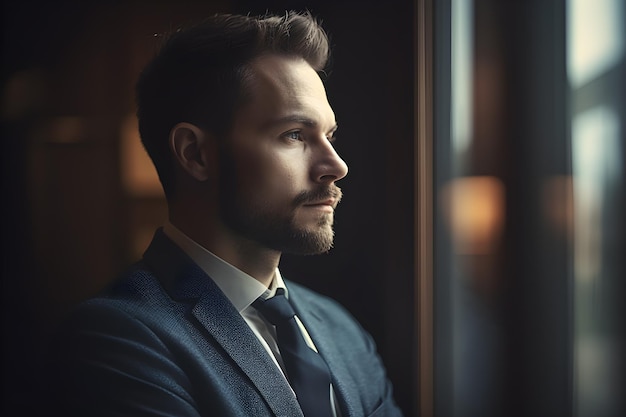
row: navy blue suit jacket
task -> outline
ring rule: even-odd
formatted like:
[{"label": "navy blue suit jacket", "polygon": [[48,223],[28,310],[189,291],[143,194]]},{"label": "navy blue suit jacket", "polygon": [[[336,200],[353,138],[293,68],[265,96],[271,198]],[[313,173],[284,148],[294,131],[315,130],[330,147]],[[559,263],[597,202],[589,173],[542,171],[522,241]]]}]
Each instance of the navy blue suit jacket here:
[{"label": "navy blue suit jacket", "polygon": [[[51,384],[55,387],[56,407],[60,415],[101,416],[254,416],[303,416],[299,406],[283,376],[239,313],[211,279],[159,230],[141,261],[122,277],[103,295],[82,303],[70,316],[54,340]],[[332,373],[332,379],[343,416],[401,416],[392,396],[392,390],[372,339],[339,304],[287,280],[290,299]]]}]

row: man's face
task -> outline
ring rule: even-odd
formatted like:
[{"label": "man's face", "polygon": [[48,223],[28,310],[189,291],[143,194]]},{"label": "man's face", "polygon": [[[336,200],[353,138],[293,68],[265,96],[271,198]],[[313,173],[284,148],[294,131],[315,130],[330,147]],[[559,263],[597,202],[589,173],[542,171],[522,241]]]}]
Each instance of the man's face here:
[{"label": "man's face", "polygon": [[347,166],[334,150],[332,139],[337,126],[334,114],[328,102],[324,87],[318,75],[304,60],[274,55],[257,58],[251,65],[252,74],[245,84],[250,97],[235,116],[233,129],[221,149],[220,162],[220,208],[222,218],[226,226],[242,237],[256,242],[265,247],[282,252],[304,254],[322,253],[330,249],[333,242],[333,223],[334,209],[341,198],[341,190],[334,184],[348,173]]}]

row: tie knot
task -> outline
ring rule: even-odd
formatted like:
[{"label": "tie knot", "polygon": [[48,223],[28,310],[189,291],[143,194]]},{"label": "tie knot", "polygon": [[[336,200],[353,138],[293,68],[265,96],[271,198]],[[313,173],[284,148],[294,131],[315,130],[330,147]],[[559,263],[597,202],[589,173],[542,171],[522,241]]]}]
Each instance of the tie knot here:
[{"label": "tie knot", "polygon": [[284,293],[284,289],[278,288],[276,292],[275,296],[264,300],[260,298],[255,301],[252,305],[259,311],[260,311],[267,320],[274,325],[288,321],[295,316],[295,312]]}]

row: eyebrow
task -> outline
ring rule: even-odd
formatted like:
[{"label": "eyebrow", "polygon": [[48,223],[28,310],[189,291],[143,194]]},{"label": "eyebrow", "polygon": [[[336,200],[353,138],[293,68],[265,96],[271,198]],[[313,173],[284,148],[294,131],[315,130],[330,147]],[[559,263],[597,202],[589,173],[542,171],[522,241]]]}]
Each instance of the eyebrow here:
[{"label": "eyebrow", "polygon": [[[274,126],[291,123],[296,123],[301,124],[309,128],[314,128],[318,126],[317,122],[305,116],[294,114],[296,115],[290,115],[271,120],[266,123],[266,128],[270,128]],[[328,132],[333,132],[338,129],[338,125],[336,122],[333,127]]]}]

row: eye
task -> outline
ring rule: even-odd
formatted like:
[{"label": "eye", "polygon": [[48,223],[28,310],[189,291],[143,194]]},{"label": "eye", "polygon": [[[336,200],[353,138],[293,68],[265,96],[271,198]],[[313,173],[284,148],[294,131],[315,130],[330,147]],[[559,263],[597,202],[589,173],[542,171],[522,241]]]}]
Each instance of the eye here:
[{"label": "eye", "polygon": [[335,125],[335,128],[329,132],[326,136],[327,140],[332,144],[334,144],[337,139],[337,128]]},{"label": "eye", "polygon": [[302,134],[302,132],[298,130],[294,131],[291,131],[284,134],[283,137],[284,137],[289,140],[296,141],[302,141],[304,140]]}]

